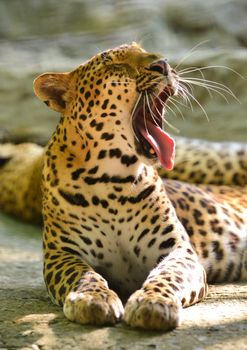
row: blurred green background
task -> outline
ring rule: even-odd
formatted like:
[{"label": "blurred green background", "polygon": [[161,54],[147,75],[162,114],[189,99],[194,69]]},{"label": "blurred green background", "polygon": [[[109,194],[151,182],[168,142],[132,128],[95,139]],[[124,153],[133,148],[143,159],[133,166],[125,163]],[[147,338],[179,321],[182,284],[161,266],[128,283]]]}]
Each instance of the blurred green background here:
[{"label": "blurred green background", "polygon": [[[114,0],[0,0],[0,130],[9,138],[16,141],[31,140],[44,144],[52,133],[59,118],[58,114],[51,111],[33,96],[32,81],[37,75],[46,71],[70,71],[97,52],[122,44],[136,41],[142,44],[144,48],[164,55],[173,66],[183,60],[178,69],[183,69],[192,66],[200,67],[209,66],[226,66],[238,72],[242,77],[226,68],[214,68],[205,71],[205,77],[230,87],[241,103],[225,93],[228,102],[216,93],[210,96],[205,89],[195,88],[194,93],[207,112],[210,122],[206,118],[201,109],[193,102],[193,109],[179,105],[181,113],[173,107],[174,113],[168,112],[168,120],[180,130],[180,135],[215,140],[235,140],[246,141],[247,129],[247,80],[247,0],[241,0]],[[200,75],[191,74],[196,78]],[[198,45],[197,49],[190,50]]]}]

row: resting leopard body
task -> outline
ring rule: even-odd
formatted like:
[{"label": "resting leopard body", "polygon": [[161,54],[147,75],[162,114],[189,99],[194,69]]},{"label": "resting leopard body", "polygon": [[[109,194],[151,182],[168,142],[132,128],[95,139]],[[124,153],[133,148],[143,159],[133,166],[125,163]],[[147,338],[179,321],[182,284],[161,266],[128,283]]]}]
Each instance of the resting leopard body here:
[{"label": "resting leopard body", "polygon": [[[178,140],[178,164],[168,176],[185,181],[162,179],[157,172],[158,158],[168,168],[172,168],[173,156],[173,144],[167,134],[161,134],[159,113],[143,117],[147,107],[160,109],[159,99],[166,101],[169,96],[176,93],[178,88],[177,75],[160,56],[146,52],[138,44],[124,45],[97,55],[70,73],[49,73],[42,75],[35,80],[34,87],[36,95],[50,107],[63,115],[44,153],[41,147],[30,144],[14,146],[6,144],[0,147],[1,161],[0,182],[1,194],[1,207],[5,210],[27,220],[40,220],[40,181],[42,168],[44,267],[44,278],[50,297],[56,304],[61,305],[67,318],[82,324],[113,324],[122,319],[130,326],[146,329],[169,330],[179,325],[181,308],[191,305],[203,299],[207,292],[207,282],[247,280],[247,257],[246,253],[247,235],[247,190],[246,183],[247,145],[224,145],[199,142],[189,143],[183,139]],[[159,154],[159,149],[166,145],[159,138],[156,146],[150,136],[165,135],[168,149],[166,155]],[[128,295],[129,299],[124,307],[118,295]],[[154,96],[149,107],[144,97],[150,96]],[[218,159],[215,150],[225,156]],[[196,185],[190,181],[206,183]]]}]

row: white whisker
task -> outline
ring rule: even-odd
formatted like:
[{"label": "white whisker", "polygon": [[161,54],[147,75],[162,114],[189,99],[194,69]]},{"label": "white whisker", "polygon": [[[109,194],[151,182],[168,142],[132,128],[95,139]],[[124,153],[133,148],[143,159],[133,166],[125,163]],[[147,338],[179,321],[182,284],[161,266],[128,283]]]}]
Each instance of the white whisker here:
[{"label": "white whisker", "polygon": [[142,96],[142,93],[140,93],[133,108],[131,115],[131,121],[133,118],[133,116],[136,110],[137,106],[138,105],[140,100]]},{"label": "white whisker", "polygon": [[[211,98],[212,96],[213,95],[209,92],[212,91],[218,94],[219,95],[229,104],[229,102],[225,95],[217,89],[214,87],[207,85],[206,85],[202,83],[198,83],[194,84],[197,85],[197,86],[205,88],[208,92]],[[188,84],[188,82],[186,81],[182,81],[186,84]],[[236,97],[237,101],[239,100]],[[190,83],[191,85],[191,82]],[[235,96],[234,97],[235,99]]]},{"label": "white whisker", "polygon": [[[149,135],[149,132],[147,126],[146,113],[145,109],[146,103],[144,103],[144,109],[143,107],[144,115],[144,121],[145,129],[148,135]],[[144,102],[146,97],[144,94]]]},{"label": "white whisker", "polygon": [[210,80],[204,79],[194,77],[190,77],[188,78],[181,78],[178,80],[183,81],[189,81],[193,84],[196,84],[194,83],[198,82],[202,83],[206,85],[206,84],[210,84],[211,86],[218,87],[223,89],[229,93],[233,94],[232,90],[223,84]]},{"label": "white whisker", "polygon": [[138,142],[139,142],[139,140],[137,136],[133,127],[133,117],[135,112],[140,100],[142,97],[143,96],[142,93],[140,93],[133,108],[132,112],[130,117],[132,130],[135,137]]},{"label": "white whisker", "polygon": [[188,94],[190,98],[192,98],[201,109],[203,112],[208,122],[209,122],[209,118],[205,110],[199,101],[190,93],[188,89],[186,89],[186,93],[188,97]]},{"label": "white whisker", "polygon": [[246,77],[245,77],[235,70],[227,66],[221,65],[213,65],[209,66],[205,66],[198,68],[194,67],[193,66],[191,70],[189,70],[190,68],[186,68],[188,69],[187,71],[183,72],[181,71],[180,70],[179,75],[188,74],[193,72],[205,70],[210,69],[219,68],[223,68],[232,72],[239,76],[242,79],[246,80]]},{"label": "white whisker", "polygon": [[199,67],[193,66],[189,67],[188,67],[178,71],[179,70],[175,71],[179,74],[178,75],[186,74],[189,70],[189,72],[195,69],[196,71],[199,70]]},{"label": "white whisker", "polygon": [[196,49],[206,43],[210,41],[211,40],[205,40],[197,44],[189,50],[187,54],[181,59],[175,67],[174,69],[177,70],[177,69],[182,63],[183,62],[189,57],[193,54],[194,54]]},{"label": "white whisker", "polygon": [[[159,126],[155,118],[155,115],[151,108],[148,96],[147,91],[145,91],[146,98],[148,109],[149,107],[150,114],[154,122],[157,126]],[[155,107],[158,112],[157,108],[154,103],[153,104]],[[151,97],[152,99],[152,96]]]},{"label": "white whisker", "polygon": [[168,109],[177,117],[175,112],[174,111],[171,107],[167,106],[167,104],[163,103],[163,102],[159,97],[159,96],[154,95],[154,98],[151,95],[150,96],[151,98],[154,106],[157,112],[161,118],[162,120],[162,122],[166,123],[168,126],[176,132],[178,133],[181,131],[175,127],[170,123],[166,120],[164,114],[159,111],[154,102],[154,99],[155,98],[158,98],[163,106],[163,110]]},{"label": "white whisker", "polygon": [[178,98],[170,96],[169,101],[168,99],[169,102],[172,101],[176,104],[178,104],[183,107],[188,108],[188,104],[182,102],[176,99]]},{"label": "white whisker", "polygon": [[[187,108],[189,106],[186,104],[182,103],[182,102],[175,99],[174,97],[170,96],[169,95],[168,102],[174,101],[173,102]],[[158,88],[160,86],[163,91],[164,85],[163,83],[160,83],[158,84],[157,85]],[[158,96],[158,94],[154,95],[157,96]],[[182,114],[181,110],[180,113],[181,114]],[[174,107],[178,108],[177,106]]]},{"label": "white whisker", "polygon": [[193,106],[191,102],[190,99],[186,93],[187,93],[188,88],[185,86],[181,84],[179,84],[178,89],[178,95],[179,95],[184,99],[186,103],[188,103],[191,110],[191,111],[195,110],[193,108]]},{"label": "white whisker", "polygon": [[231,89],[226,86],[223,84],[219,83],[209,80],[197,78],[193,78],[183,79],[183,78],[179,80],[184,83],[191,84],[205,88],[209,91],[213,91],[217,93],[228,102],[227,98],[226,97],[222,92],[223,92],[229,95],[234,98],[237,102],[241,104],[241,102],[236,96]]}]

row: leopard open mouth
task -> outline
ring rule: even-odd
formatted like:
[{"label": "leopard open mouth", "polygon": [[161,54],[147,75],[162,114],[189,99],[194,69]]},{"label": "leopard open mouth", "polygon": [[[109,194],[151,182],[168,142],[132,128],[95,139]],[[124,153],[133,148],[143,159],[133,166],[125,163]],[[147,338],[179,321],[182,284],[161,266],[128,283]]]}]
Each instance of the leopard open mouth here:
[{"label": "leopard open mouth", "polygon": [[158,158],[162,166],[168,170],[172,169],[174,165],[175,151],[175,141],[168,133],[163,130],[162,125],[162,116],[164,112],[165,105],[169,97],[173,95],[174,91],[171,86],[167,85],[157,96],[149,100],[147,98],[145,94],[141,94],[139,101],[134,111],[132,123],[138,145],[138,150],[148,158]]}]

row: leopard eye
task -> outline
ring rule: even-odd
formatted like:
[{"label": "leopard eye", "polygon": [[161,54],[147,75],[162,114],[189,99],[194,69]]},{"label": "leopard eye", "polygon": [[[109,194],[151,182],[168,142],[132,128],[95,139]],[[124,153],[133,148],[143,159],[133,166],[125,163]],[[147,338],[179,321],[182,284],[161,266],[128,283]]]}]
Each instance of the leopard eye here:
[{"label": "leopard eye", "polygon": [[112,62],[112,58],[110,56],[108,52],[103,52],[102,54],[101,52],[101,57],[104,63]]},{"label": "leopard eye", "polygon": [[165,76],[167,76],[169,71],[169,67],[170,69],[168,62],[167,64],[167,60],[161,60],[154,62],[150,65],[149,70],[160,73],[161,74]]},{"label": "leopard eye", "polygon": [[114,71],[116,72],[120,72],[127,73],[129,75],[133,76],[135,73],[134,69],[128,64],[126,63],[116,63],[112,64],[109,64],[108,67],[109,69]]}]

